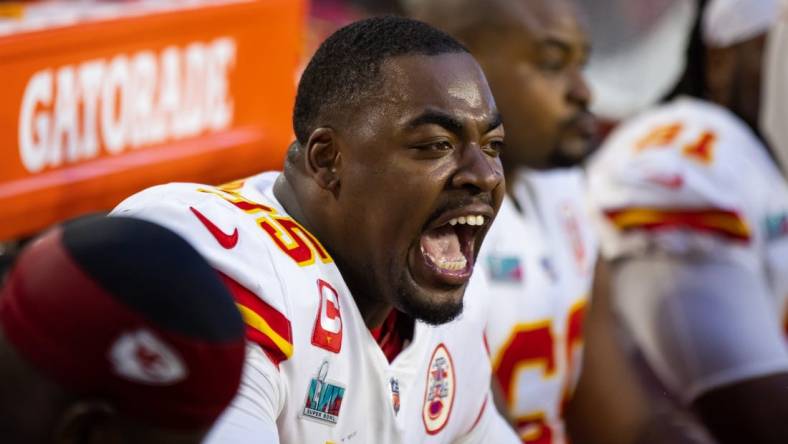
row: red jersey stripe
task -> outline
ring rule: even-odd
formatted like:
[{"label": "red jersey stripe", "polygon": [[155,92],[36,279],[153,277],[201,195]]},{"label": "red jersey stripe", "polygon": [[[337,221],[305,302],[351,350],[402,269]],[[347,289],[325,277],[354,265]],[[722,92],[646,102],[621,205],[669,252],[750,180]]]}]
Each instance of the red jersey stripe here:
[{"label": "red jersey stripe", "polygon": [[605,212],[606,217],[619,229],[625,231],[637,229],[653,231],[664,229],[687,229],[715,234],[732,239],[749,243],[751,236],[751,229],[738,212],[714,208],[694,209],[675,209],[636,207],[611,210]]},{"label": "red jersey stripe", "polygon": [[220,273],[222,279],[230,290],[242,315],[247,327],[247,339],[261,346],[276,364],[292,356],[293,351],[292,338],[292,331],[290,321],[281,313],[252,292],[229,277]]}]

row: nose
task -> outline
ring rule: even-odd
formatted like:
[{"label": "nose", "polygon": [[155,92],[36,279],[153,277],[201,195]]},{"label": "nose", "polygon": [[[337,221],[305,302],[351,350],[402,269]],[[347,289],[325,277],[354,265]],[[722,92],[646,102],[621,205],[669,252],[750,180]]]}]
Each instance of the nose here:
[{"label": "nose", "polygon": [[592,98],[592,94],[581,68],[573,69],[569,80],[570,84],[567,93],[567,99],[574,104],[579,106],[582,110],[588,107]]},{"label": "nose", "polygon": [[503,179],[503,173],[501,164],[499,158],[493,157],[487,154],[480,148],[478,144],[470,144],[463,150],[459,167],[452,179],[452,186],[456,188],[471,188],[478,191],[486,192],[490,192],[500,185]]}]

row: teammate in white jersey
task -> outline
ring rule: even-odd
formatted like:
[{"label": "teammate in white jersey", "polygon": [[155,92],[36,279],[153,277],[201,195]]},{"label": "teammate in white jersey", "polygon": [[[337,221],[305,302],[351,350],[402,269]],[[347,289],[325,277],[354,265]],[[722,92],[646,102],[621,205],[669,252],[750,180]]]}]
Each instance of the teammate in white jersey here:
[{"label": "teammate in white jersey", "polygon": [[495,410],[489,391],[490,367],[483,337],[485,299],[468,299],[463,311],[463,297],[478,249],[504,194],[503,174],[498,156],[503,137],[502,123],[481,70],[465,48],[444,33],[414,20],[389,17],[361,21],[339,30],[321,45],[301,78],[294,113],[295,141],[282,173],[267,173],[220,187],[175,183],[146,190],[124,201],[113,213],[155,220],[188,238],[225,277],[247,322],[250,344],[244,381],[237,399],[208,440],[213,443],[321,443],[516,442],[516,436]]},{"label": "teammate in white jersey", "polygon": [[788,287],[788,187],[758,136],[746,124],[757,125],[760,61],[769,24],[778,16],[777,1],[715,1],[709,2],[703,20],[708,65],[705,90],[711,99],[732,109],[738,116],[715,104],[692,98],[680,98],[639,115],[621,125],[606,142],[590,169],[591,194],[599,210],[603,251],[613,263],[616,304],[653,370],[678,399],[694,408],[717,438],[724,443],[788,443],[788,351],[781,326]]},{"label": "teammate in white jersey", "polygon": [[[583,380],[582,397],[571,399],[581,370],[584,322],[595,271],[597,246],[586,204],[584,174],[578,165],[590,151],[596,123],[588,110],[590,94],[581,72],[588,55],[589,41],[573,7],[568,1],[427,1],[417,5],[413,13],[445,29],[465,43],[483,67],[507,125],[507,148],[501,156],[507,177],[507,195],[483,246],[478,265],[489,279],[491,306],[487,321],[486,334],[502,405],[524,443],[559,444],[569,440],[564,418],[571,411],[575,420],[574,439],[610,444],[647,438],[648,413],[625,356],[619,352],[610,328],[613,324],[602,307],[593,311],[590,328],[594,349]],[[605,384],[616,380],[617,397],[610,396]]]},{"label": "teammate in white jersey", "polygon": [[585,216],[583,174],[573,169],[544,172],[520,171],[508,176],[517,185],[505,200],[480,254],[480,265],[491,282],[493,304],[488,319],[486,331],[493,358],[493,368],[508,410],[513,417],[523,441],[527,443],[566,443],[566,434],[563,415],[580,372],[580,353],[583,343],[583,322],[590,293],[596,255],[595,238]]}]

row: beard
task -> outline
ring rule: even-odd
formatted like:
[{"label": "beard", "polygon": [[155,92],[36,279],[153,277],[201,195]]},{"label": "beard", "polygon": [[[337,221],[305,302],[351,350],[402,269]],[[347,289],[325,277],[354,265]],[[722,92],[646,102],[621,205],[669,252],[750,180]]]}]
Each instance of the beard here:
[{"label": "beard", "polygon": [[395,298],[395,305],[398,309],[411,317],[431,325],[436,326],[450,322],[459,316],[463,310],[463,301],[464,297],[455,302],[454,300],[444,301],[435,301],[431,298],[421,295],[425,291],[413,288],[410,288],[413,281],[406,276],[407,271],[404,271],[397,281]]},{"label": "beard", "polygon": [[[345,273],[340,272],[343,276],[353,298],[373,296],[377,301],[387,301],[396,309],[412,318],[434,326],[444,324],[453,320],[462,313],[464,296],[458,300],[437,301],[430,297],[429,291],[421,288],[415,283],[406,266],[398,267],[390,263],[387,268],[388,279],[376,278],[377,274],[371,263],[365,263],[357,274]],[[345,262],[335,256],[335,261],[340,270],[349,270],[352,268],[343,266]],[[356,299],[356,304],[360,309],[365,303]],[[388,285],[381,284],[388,281]]]},{"label": "beard", "polygon": [[548,165],[553,168],[567,168],[581,165],[594,153],[596,144],[594,140],[584,139],[575,137],[570,140],[564,138],[560,138],[550,153],[548,161]]},{"label": "beard", "polygon": [[583,164],[593,153],[602,142],[603,136],[598,129],[598,124],[594,117],[587,111],[581,111],[561,124],[553,139],[554,143],[548,158],[548,166],[558,168],[573,167]]}]

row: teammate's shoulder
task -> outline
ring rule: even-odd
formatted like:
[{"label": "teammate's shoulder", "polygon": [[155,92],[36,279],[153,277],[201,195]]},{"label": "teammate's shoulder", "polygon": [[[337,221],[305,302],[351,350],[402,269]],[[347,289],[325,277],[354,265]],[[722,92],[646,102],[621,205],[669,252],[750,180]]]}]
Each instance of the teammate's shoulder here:
[{"label": "teammate's shoulder", "polygon": [[[620,124],[610,135],[602,145],[599,157],[616,156],[626,153],[626,157],[649,151],[653,147],[666,147],[681,144],[683,148],[694,143],[701,145],[713,145],[716,151],[725,153],[726,156],[744,157],[751,155],[751,147],[761,156],[761,143],[753,131],[739,118],[728,109],[707,101],[684,97],[647,110]],[[693,160],[690,155],[682,160]]]},{"label": "teammate's shoulder", "polygon": [[728,109],[712,102],[697,99],[683,98],[675,101],[668,110],[669,114],[674,108],[677,116],[688,123],[716,133],[721,148],[733,148],[737,153],[741,153],[741,144],[761,148],[762,144],[752,129],[738,116]]},{"label": "teammate's shoulder", "polygon": [[728,111],[714,104],[694,99],[679,99],[646,112],[626,123],[613,134],[589,167],[591,199],[594,205],[619,234],[650,234],[662,238],[674,233],[692,233],[709,237],[732,240],[736,243],[748,242],[756,221],[751,219],[755,202],[764,190],[763,182],[746,178],[766,174],[770,168],[765,149],[746,125]]},{"label": "teammate's shoulder", "polygon": [[687,97],[683,97],[656,106],[645,110],[639,113],[632,118],[624,122],[621,126],[623,128],[652,123],[652,121],[667,118],[677,119],[689,121],[718,121],[735,125],[739,125],[739,120],[736,116],[726,109],[714,103],[708,101]]},{"label": "teammate's shoulder", "polygon": [[720,105],[710,101],[687,97],[682,97],[664,105],[664,112],[669,113],[675,113],[690,120],[697,120],[718,122],[736,129],[745,130],[746,126],[743,121],[728,109]]}]

